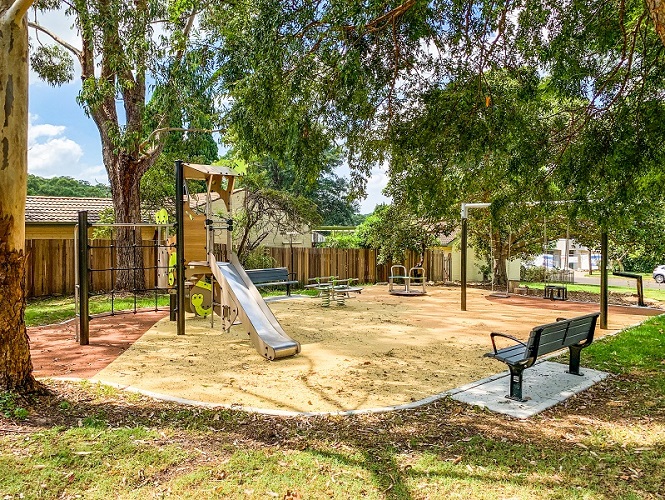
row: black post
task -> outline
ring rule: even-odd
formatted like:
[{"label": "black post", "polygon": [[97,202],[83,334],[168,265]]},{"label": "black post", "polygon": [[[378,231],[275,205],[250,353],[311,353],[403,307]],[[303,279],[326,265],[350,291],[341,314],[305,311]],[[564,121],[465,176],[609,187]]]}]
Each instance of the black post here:
[{"label": "black post", "polygon": [[461,310],[466,312],[466,297],[467,275],[467,218],[463,217],[462,219],[461,250]]},{"label": "black post", "polygon": [[510,391],[507,397],[510,399],[521,402],[524,402],[522,387],[523,385],[523,374],[524,368],[520,366],[509,366],[510,374]]},{"label": "black post", "polygon": [[175,202],[176,206],[176,266],[177,308],[177,335],[185,335],[185,293],[184,258],[184,212],[183,208],[184,188],[184,181],[182,161],[178,159],[175,163],[176,189],[176,198]]},{"label": "black post", "polygon": [[177,321],[177,290],[176,293],[169,293],[169,320],[172,321]]},{"label": "black post", "polygon": [[78,214],[78,264],[79,286],[79,345],[89,345],[89,264],[88,241],[88,215],[87,211],[80,211]]},{"label": "black post", "polygon": [[646,304],[644,300],[643,284],[643,280],[642,276],[638,275],[636,278],[637,291],[638,297],[638,305],[641,307],[646,307]]},{"label": "black post", "polygon": [[607,329],[608,321],[608,277],[607,273],[608,257],[608,233],[604,230],[601,234],[601,267],[600,271],[601,275],[600,306],[600,329]]},{"label": "black post", "polygon": [[290,268],[289,272],[291,273],[295,273],[294,268],[294,263],[293,244],[293,235],[290,235]]}]

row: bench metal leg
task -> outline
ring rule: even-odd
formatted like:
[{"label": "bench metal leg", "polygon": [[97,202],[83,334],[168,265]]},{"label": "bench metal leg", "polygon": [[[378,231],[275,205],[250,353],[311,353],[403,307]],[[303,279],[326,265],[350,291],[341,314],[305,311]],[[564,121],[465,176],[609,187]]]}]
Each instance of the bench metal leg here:
[{"label": "bench metal leg", "polygon": [[567,371],[568,373],[580,376],[584,375],[579,372],[580,367],[580,358],[582,347],[578,346],[569,346],[569,368]]},{"label": "bench metal leg", "polygon": [[510,394],[505,397],[516,401],[523,402],[527,400],[522,397],[522,389],[523,375],[524,367],[518,366],[509,366],[510,372]]},{"label": "bench metal leg", "polygon": [[290,284],[286,284],[286,295],[289,296],[291,295],[290,288]]}]

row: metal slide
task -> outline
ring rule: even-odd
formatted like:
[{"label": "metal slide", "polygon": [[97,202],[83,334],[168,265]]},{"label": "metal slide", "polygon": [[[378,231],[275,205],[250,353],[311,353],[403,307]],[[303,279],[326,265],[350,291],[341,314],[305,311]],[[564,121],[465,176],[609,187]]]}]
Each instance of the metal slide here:
[{"label": "metal slide", "polygon": [[258,353],[270,360],[291,356],[299,353],[301,349],[300,344],[289,337],[284,331],[274,315],[240,264],[235,254],[231,254],[231,262],[217,262],[214,256],[210,253],[209,258],[210,268],[215,279],[221,286],[225,304],[235,304],[238,310],[234,311],[246,329]]}]

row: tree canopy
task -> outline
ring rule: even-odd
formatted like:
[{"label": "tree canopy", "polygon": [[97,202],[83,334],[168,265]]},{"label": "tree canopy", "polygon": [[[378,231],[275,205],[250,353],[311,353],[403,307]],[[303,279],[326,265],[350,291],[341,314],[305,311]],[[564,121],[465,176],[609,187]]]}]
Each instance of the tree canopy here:
[{"label": "tree canopy", "polygon": [[27,194],[34,196],[50,196],[73,197],[97,197],[106,198],[110,197],[110,190],[109,186],[99,183],[93,185],[86,181],[79,180],[65,176],[46,178],[30,174],[29,173],[27,183]]},{"label": "tree canopy", "polygon": [[[229,122],[239,141],[290,158],[314,157],[334,141],[343,146],[347,162],[362,179],[374,165],[387,161],[394,193],[416,191],[420,195],[408,197],[416,210],[431,210],[452,207],[451,188],[440,189],[445,182],[479,201],[573,199],[585,206],[586,215],[608,226],[619,221],[606,218],[618,199],[654,192],[644,182],[646,177],[662,183],[662,159],[653,148],[662,143],[663,46],[650,19],[648,6],[638,0],[576,0],[564,3],[548,0],[495,3],[485,0],[418,2],[413,1],[373,3],[254,0],[240,6],[233,24],[218,32],[225,42],[220,58],[232,100]],[[627,180],[626,165],[630,165],[631,179]],[[586,208],[590,201],[602,209]]]}]

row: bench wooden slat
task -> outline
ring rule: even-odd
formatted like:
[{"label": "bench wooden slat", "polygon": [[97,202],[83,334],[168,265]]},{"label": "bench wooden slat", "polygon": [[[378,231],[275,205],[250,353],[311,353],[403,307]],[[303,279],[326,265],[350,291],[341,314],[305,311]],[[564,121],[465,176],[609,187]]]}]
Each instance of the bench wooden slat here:
[{"label": "bench wooden slat", "polygon": [[258,287],[277,286],[286,286],[287,295],[290,295],[290,286],[299,283],[297,280],[290,280],[288,270],[285,266],[278,268],[252,269],[245,271],[254,285]]},{"label": "bench wooden slat", "polygon": [[501,361],[508,363],[512,363],[517,362],[525,358],[526,347],[519,344],[504,348],[498,351],[493,357]]},{"label": "bench wooden slat", "polygon": [[297,281],[289,280],[291,281],[282,281],[268,282],[254,283],[254,285],[258,287],[275,286],[290,284],[296,284],[299,282]]}]

